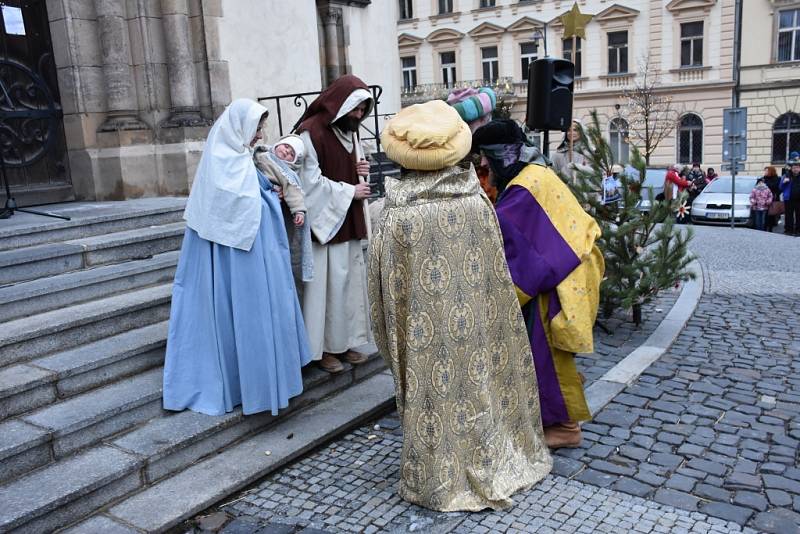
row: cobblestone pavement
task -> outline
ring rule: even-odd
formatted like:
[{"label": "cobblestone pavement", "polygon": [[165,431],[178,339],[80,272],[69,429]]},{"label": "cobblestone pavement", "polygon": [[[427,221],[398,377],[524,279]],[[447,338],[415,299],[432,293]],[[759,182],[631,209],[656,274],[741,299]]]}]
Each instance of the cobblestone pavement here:
[{"label": "cobblestone pavement", "polygon": [[671,309],[680,294],[678,289],[671,289],[663,292],[651,302],[643,306],[643,322],[638,327],[631,322],[630,312],[616,312],[609,318],[600,319],[607,332],[597,325],[594,330],[595,340],[595,351],[591,354],[581,354],[576,357],[576,365],[585,378],[588,384],[598,379],[645,341],[653,332]]},{"label": "cobblestone pavement", "polygon": [[309,534],[324,532],[414,532],[437,533],[534,532],[538,533],[649,532],[673,533],[686,532],[754,532],[726,521],[652,502],[616,491],[557,476],[549,476],[534,488],[515,497],[515,506],[508,511],[472,513],[434,513],[401,500],[396,493],[402,435],[396,413],[379,420],[378,427],[363,427],[275,474],[246,492],[235,502],[222,508],[237,519],[220,532],[227,534],[250,532],[303,532]]},{"label": "cobblestone pavement", "polygon": [[800,439],[800,298],[800,242],[795,238],[740,229],[734,231],[697,226],[693,248],[704,266],[705,292],[693,317],[669,351],[584,427],[585,442],[580,449],[559,451],[556,472],[600,487],[607,487],[689,510],[697,510],[766,531],[784,533],[800,531],[800,471],[797,467]]},{"label": "cobblestone pavement", "polygon": [[[584,427],[584,443],[580,449],[559,451],[556,472],[601,487],[607,487],[689,510],[696,510],[772,532],[790,533],[800,521],[800,472],[796,466],[800,433],[800,343],[791,331],[800,332],[800,300],[788,297],[755,300],[750,296],[704,295],[693,318],[669,352],[647,370],[636,383],[622,392]],[[794,315],[782,322],[775,313]]]},{"label": "cobblestone pavement", "polygon": [[[697,227],[693,248],[704,266],[705,293],[693,317],[669,351],[585,425],[582,448],[558,451],[553,473],[533,489],[516,495],[514,508],[499,512],[440,514],[403,502],[396,494],[401,433],[396,415],[389,415],[318,450],[246,490],[221,509],[234,519],[220,531],[229,534],[249,532],[484,532],[773,532],[787,534],[800,531],[800,348],[800,240],[748,230]],[[591,383],[645,339],[678,295],[668,294],[652,305],[651,318],[639,333],[609,321],[614,336],[600,334],[596,354],[578,359],[580,368]]]}]

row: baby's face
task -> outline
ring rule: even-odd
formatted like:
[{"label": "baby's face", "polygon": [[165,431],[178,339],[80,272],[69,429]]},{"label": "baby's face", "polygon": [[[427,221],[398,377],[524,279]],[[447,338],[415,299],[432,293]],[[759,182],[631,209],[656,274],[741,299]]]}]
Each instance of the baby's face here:
[{"label": "baby's face", "polygon": [[274,149],[276,156],[280,159],[285,161],[292,162],[295,160],[295,151],[290,145],[283,143],[276,145]]}]

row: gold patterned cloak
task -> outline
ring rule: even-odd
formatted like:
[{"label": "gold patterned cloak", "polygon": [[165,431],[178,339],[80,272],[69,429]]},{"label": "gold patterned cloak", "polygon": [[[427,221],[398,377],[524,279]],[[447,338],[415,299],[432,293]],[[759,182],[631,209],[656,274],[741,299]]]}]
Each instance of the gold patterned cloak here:
[{"label": "gold patterned cloak", "polygon": [[532,486],[550,472],[552,461],[543,439],[536,376],[526,330],[505,258],[503,243],[493,207],[482,190],[472,165],[467,168],[457,166],[434,172],[404,171],[400,179],[386,179],[386,203],[370,246],[369,283],[372,324],[378,347],[394,374],[397,406],[404,430],[399,493],[407,501],[439,511],[475,511],[487,508],[499,509],[512,505],[511,494]]}]

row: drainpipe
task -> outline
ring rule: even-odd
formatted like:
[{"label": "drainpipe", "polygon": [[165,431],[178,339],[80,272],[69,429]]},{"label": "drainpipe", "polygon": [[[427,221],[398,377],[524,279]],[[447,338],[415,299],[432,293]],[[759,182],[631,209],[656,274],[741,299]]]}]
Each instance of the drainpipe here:
[{"label": "drainpipe", "polygon": [[735,19],[734,52],[733,73],[734,85],[732,103],[732,107],[739,107],[740,103],[741,54],[742,26],[742,4],[743,0],[735,0]]}]

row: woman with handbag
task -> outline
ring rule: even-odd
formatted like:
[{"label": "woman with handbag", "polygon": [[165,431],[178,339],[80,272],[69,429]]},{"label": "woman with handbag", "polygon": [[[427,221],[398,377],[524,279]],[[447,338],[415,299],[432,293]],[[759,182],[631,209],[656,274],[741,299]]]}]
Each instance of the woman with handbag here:
[{"label": "woman with handbag", "polygon": [[764,168],[763,182],[767,186],[772,194],[773,200],[768,210],[766,222],[766,231],[771,232],[778,223],[784,211],[784,207],[783,203],[780,199],[781,190],[780,185],[780,177],[773,166],[768,166]]}]

